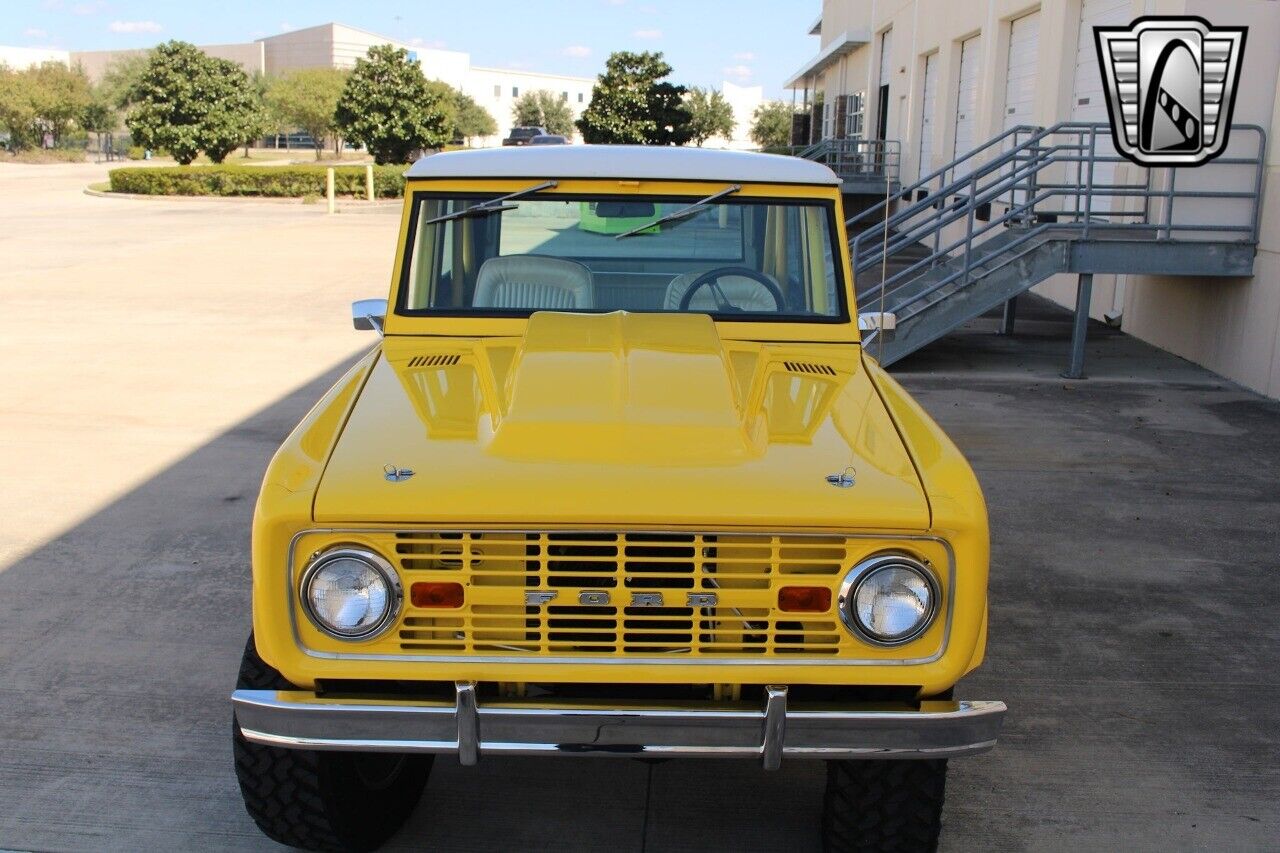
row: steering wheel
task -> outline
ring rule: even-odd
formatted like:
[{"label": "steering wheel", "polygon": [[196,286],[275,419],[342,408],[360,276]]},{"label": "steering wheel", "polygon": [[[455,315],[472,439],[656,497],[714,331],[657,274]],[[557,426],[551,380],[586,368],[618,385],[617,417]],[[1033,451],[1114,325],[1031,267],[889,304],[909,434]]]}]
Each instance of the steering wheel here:
[{"label": "steering wheel", "polygon": [[680,300],[679,307],[680,311],[687,311],[694,294],[703,287],[709,287],[719,312],[744,312],[730,301],[718,283],[721,278],[731,275],[745,277],[758,283],[768,291],[776,303],[777,310],[781,312],[785,310],[785,298],[779,288],[769,277],[758,271],[744,267],[726,266],[710,270],[698,276],[688,287]]}]

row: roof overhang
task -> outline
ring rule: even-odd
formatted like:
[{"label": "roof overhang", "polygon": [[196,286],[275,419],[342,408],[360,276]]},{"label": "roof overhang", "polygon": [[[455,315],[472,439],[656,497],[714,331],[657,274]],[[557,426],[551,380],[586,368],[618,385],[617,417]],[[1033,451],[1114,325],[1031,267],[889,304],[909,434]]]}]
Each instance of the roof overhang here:
[{"label": "roof overhang", "polygon": [[822,20],[822,16],[820,13],[812,24],[808,31],[808,35],[821,35]]},{"label": "roof overhang", "polygon": [[814,57],[788,79],[784,85],[786,89],[806,88],[810,79],[859,47],[870,43],[870,33],[866,31],[844,31],[837,36]]}]

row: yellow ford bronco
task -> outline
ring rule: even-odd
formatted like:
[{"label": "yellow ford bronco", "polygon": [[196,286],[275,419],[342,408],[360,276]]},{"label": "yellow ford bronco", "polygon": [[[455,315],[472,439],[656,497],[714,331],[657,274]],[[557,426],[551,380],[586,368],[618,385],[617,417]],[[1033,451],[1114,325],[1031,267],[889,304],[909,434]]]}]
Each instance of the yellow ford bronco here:
[{"label": "yellow ford bronco", "polygon": [[235,767],[249,814],[272,839],[305,849],[376,849],[415,809],[436,754],[467,764],[505,755],[755,759],[767,771],[795,758],[827,761],[822,841],[828,850],[932,850],[939,835],[947,759],[992,749],[1006,708],[998,701],[957,701],[952,686],[982,662],[986,636],[988,532],[984,500],[970,467],[934,422],[875,361],[862,342],[890,328],[884,316],[857,318],[838,178],[823,165],[788,157],[695,149],[610,146],[533,146],[431,155],[409,169],[390,298],[355,303],[355,327],[376,330],[380,340],[316,405],[278,451],[265,475],[253,525],[253,628],[233,698]]}]

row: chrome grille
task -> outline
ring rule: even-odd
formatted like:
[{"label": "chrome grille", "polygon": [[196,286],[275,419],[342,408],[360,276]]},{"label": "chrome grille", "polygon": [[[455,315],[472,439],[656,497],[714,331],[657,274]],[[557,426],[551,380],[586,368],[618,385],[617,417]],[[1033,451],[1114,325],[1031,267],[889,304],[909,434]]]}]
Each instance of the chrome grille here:
[{"label": "chrome grille", "polygon": [[[581,532],[476,532],[416,531],[395,534],[395,552],[407,586],[420,581],[459,581],[466,590],[464,607],[454,610],[407,609],[397,636],[401,650],[414,654],[613,655],[754,656],[795,655],[820,656],[837,654],[846,640],[835,613],[786,613],[776,610],[778,589],[785,585],[828,586],[834,592],[850,563],[849,542],[842,536]],[[545,604],[529,605],[524,595],[532,590],[556,594]],[[715,607],[690,606],[690,594],[715,594]],[[608,604],[583,605],[582,593],[594,593]]]}]

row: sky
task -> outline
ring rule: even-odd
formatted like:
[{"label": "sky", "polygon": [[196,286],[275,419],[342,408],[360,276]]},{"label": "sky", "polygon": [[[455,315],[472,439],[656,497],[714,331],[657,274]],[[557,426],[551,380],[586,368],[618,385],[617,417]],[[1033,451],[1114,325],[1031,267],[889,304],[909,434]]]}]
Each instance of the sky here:
[{"label": "sky", "polygon": [[340,2],[257,2],[226,0],[217,3],[114,0],[4,0],[0,23],[0,45],[95,50],[148,47],[171,38],[202,44],[245,42],[286,31],[334,21],[420,45],[469,52],[474,65],[586,76],[598,75],[609,53],[615,50],[661,50],[674,69],[672,82],[717,87],[723,79],[741,85],[763,85],[766,97],[791,97],[781,89],[786,78],[819,50],[818,39],[806,33],[821,9],[821,0],[513,0],[364,0]]}]

